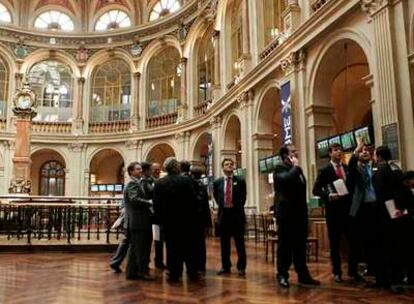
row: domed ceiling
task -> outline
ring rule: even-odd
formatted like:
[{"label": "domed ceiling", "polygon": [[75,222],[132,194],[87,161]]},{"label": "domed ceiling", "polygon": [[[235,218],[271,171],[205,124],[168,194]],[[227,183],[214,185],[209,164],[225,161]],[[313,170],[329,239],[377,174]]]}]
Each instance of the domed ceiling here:
[{"label": "domed ceiling", "polygon": [[11,22],[6,22],[8,17],[3,18],[3,23],[10,23],[15,26],[33,28],[41,30],[70,31],[79,32],[112,30],[120,28],[136,26],[157,20],[168,15],[176,12],[190,0],[29,0],[0,0],[0,14],[2,6],[9,11]]}]

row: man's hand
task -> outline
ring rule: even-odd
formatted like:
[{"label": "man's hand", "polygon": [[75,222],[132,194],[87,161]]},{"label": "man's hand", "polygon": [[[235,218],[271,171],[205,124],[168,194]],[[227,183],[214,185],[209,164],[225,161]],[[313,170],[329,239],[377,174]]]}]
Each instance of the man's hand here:
[{"label": "man's hand", "polygon": [[329,200],[331,201],[335,201],[341,198],[341,196],[339,194],[335,193],[330,193],[329,196]]},{"label": "man's hand", "polygon": [[293,166],[299,166],[299,162],[298,158],[297,158],[294,156],[290,156],[289,158]]},{"label": "man's hand", "polygon": [[357,142],[357,146],[354,152],[356,153],[354,154],[359,154],[362,150],[365,145],[364,141],[362,137],[358,137],[356,138]]}]

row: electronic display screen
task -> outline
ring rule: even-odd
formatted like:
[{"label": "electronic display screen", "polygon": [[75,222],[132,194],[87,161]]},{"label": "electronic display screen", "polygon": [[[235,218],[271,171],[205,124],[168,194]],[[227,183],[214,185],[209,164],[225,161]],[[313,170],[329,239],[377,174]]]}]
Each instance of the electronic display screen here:
[{"label": "electronic display screen", "polygon": [[317,148],[320,159],[321,158],[327,157],[329,154],[328,150],[329,146],[329,144],[328,140],[323,140],[318,142],[317,143]]},{"label": "electronic display screen", "polygon": [[108,184],[107,187],[107,191],[112,192],[116,191],[115,190],[115,185],[113,184]]},{"label": "electronic display screen", "polygon": [[259,162],[259,169],[261,173],[265,173],[267,172],[267,168],[266,161],[265,159],[261,160]]},{"label": "electronic display screen", "polygon": [[106,185],[98,185],[99,189],[99,191],[106,191],[107,187],[106,189]]},{"label": "electronic display screen", "polygon": [[355,138],[353,132],[347,132],[349,133],[342,134],[341,137],[341,145],[344,151],[351,150],[355,148],[356,147],[356,143]]},{"label": "electronic display screen", "polygon": [[281,162],[281,159],[279,155],[276,155],[272,157],[273,167],[274,168],[276,168],[277,164]]},{"label": "electronic display screen", "polygon": [[124,185],[120,184],[115,184],[115,191],[118,192],[122,192],[123,188],[122,186]]},{"label": "electronic display screen", "polygon": [[98,185],[91,185],[91,191],[94,192],[98,192],[99,190]]},{"label": "electronic display screen", "polygon": [[341,143],[340,136],[336,136],[334,137],[333,137],[328,140],[329,146],[333,144],[337,144],[341,145]]},{"label": "electronic display screen", "polygon": [[267,159],[266,157],[266,165],[269,172],[273,170],[274,169],[273,164],[273,159],[272,157],[268,157]]},{"label": "electronic display screen", "polygon": [[367,145],[371,145],[372,143],[371,137],[370,134],[369,127],[365,127],[358,129],[354,131],[355,138],[362,138],[365,144]]}]

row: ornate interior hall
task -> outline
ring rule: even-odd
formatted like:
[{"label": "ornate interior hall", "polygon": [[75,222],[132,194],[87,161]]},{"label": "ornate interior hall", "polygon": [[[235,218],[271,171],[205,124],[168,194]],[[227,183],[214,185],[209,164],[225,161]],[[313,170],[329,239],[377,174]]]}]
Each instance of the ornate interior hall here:
[{"label": "ornate interior hall", "polygon": [[[375,146],[389,145],[393,159],[404,170],[414,170],[414,0],[0,0],[0,303],[291,303],[300,302],[333,303],[340,296],[344,303],[409,303],[412,290],[398,297],[345,284],[338,287],[330,279],[328,235],[323,203],[311,193],[320,168],[329,163],[328,146],[337,142],[344,151],[344,162],[348,162],[360,138]],[[214,179],[223,175],[221,162],[228,157],[234,160],[234,174],[245,180],[247,186],[246,213],[248,217],[249,266],[247,280],[235,278],[217,278],[212,274],[219,257],[216,240],[209,241],[209,268],[206,279],[195,285],[170,286],[161,280],[141,286],[111,274],[108,268],[108,250],[118,243],[121,231],[110,228],[120,214],[119,206],[128,177],[127,166],[133,161],[163,164],[168,156],[187,161],[205,170],[202,181],[211,188]],[[273,171],[279,160],[278,151],[286,143],[295,143],[307,185],[311,248],[321,259],[310,266],[323,286],[315,290],[296,287],[286,294],[276,288],[274,264],[265,261],[265,245],[269,242],[264,221],[274,203]],[[209,194],[214,223],[217,217],[216,206]],[[59,253],[43,253],[43,246],[54,247]]]}]

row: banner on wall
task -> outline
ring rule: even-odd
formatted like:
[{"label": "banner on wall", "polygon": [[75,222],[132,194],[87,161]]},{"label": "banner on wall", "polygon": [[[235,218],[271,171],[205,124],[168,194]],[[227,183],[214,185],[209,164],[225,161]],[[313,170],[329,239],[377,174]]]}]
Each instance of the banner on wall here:
[{"label": "banner on wall", "polygon": [[213,138],[211,133],[208,133],[208,145],[207,158],[206,173],[208,180],[209,191],[212,191],[212,186],[214,178],[213,169]]},{"label": "banner on wall", "polygon": [[288,82],[281,86],[281,104],[282,126],[282,135],[283,143],[286,144],[291,144],[293,139],[292,136],[292,119],[291,96],[291,89],[290,82]]}]

